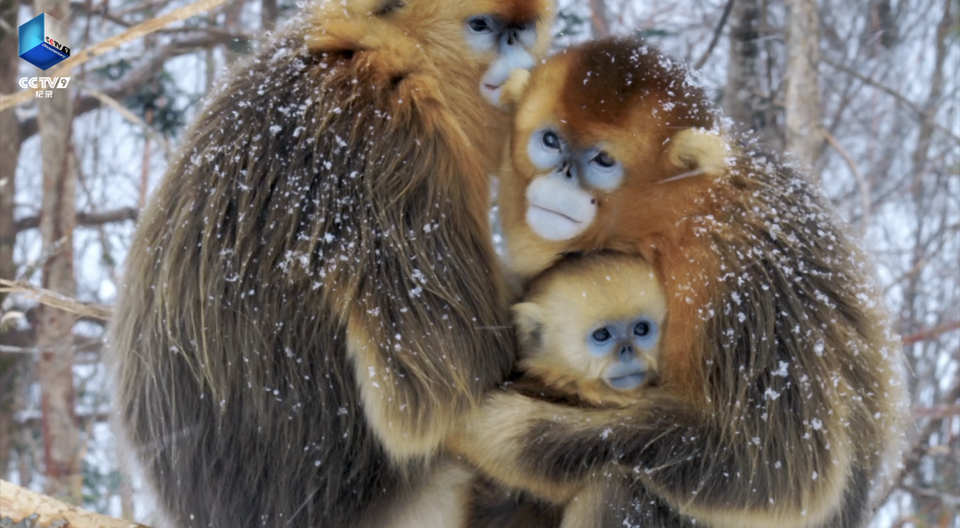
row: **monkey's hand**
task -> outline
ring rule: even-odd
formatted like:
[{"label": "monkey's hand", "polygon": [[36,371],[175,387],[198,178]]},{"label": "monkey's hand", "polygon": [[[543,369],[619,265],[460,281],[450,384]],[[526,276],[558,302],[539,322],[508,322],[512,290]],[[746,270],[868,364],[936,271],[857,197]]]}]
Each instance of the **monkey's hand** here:
[{"label": "monkey's hand", "polygon": [[[826,519],[836,502],[822,499],[833,495],[846,481],[847,444],[838,437],[794,438],[788,443],[783,437],[753,438],[727,434],[720,423],[692,403],[671,395],[654,393],[628,408],[607,409],[566,407],[507,392],[490,394],[483,405],[470,416],[461,430],[447,446],[494,479],[545,497],[565,497],[564,493],[580,488],[586,480],[602,471],[617,471],[641,481],[644,486],[696,518],[716,520],[716,526],[734,526],[724,522],[737,519],[743,527],[770,526],[771,514],[790,527],[788,520]],[[817,457],[816,450],[791,449],[791,445],[811,445],[833,441],[831,454],[838,463],[799,460],[805,457]],[[779,461],[790,461],[802,467],[818,467],[822,472],[815,481]],[[748,517],[756,522],[741,524]]]},{"label": "monkey's hand", "polygon": [[[463,420],[462,425],[447,439],[446,446],[451,453],[464,459],[492,478],[507,486],[525,490],[541,498],[560,504],[565,503],[581,490],[586,480],[602,463],[596,451],[585,452],[580,445],[566,447],[567,436],[571,437],[583,420],[582,409],[553,404],[511,392],[497,392],[487,397],[484,403]],[[600,448],[606,439],[597,436],[594,448]],[[607,420],[616,420],[612,411],[605,414]]]},{"label": "monkey's hand", "polygon": [[505,109],[518,103],[529,82],[531,75],[528,70],[519,68],[511,71],[510,75],[502,87],[500,103]]}]

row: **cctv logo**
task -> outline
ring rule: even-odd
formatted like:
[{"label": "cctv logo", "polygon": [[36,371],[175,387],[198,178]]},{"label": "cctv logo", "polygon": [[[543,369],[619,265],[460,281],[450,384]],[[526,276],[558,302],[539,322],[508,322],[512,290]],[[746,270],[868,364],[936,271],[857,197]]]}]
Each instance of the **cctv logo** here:
[{"label": "cctv logo", "polygon": [[29,78],[23,78],[19,79],[19,86],[24,89],[28,88],[57,89],[66,89],[71,79],[70,77],[33,77]]},{"label": "cctv logo", "polygon": [[46,70],[70,56],[70,49],[68,43],[69,32],[65,24],[44,13],[42,13],[19,27],[19,56],[42,70]]}]

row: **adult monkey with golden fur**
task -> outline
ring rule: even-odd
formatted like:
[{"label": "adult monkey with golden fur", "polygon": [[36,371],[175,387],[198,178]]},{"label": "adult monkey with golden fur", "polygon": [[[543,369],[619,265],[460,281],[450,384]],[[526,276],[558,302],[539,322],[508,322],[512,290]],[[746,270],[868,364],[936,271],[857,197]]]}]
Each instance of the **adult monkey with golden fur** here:
[{"label": "adult monkey with golden fur", "polygon": [[513,169],[501,178],[500,204],[511,266],[525,277],[536,275],[567,254],[604,248],[640,255],[654,267],[669,304],[660,349],[659,383],[628,409],[570,408],[511,392],[493,394],[451,444],[492,479],[566,506],[564,527],[621,526],[743,528],[861,528],[898,459],[904,391],[900,347],[883,312],[865,260],[827,211],[819,194],[788,168],[721,137],[709,100],[684,67],[637,41],[611,40],[586,44],[554,56],[532,73],[518,107],[512,149]]},{"label": "adult monkey with golden fur", "polygon": [[426,486],[440,444],[460,417],[509,371],[513,358],[507,302],[488,231],[488,174],[497,164],[507,120],[492,106],[510,69],[530,67],[546,50],[553,7],[548,0],[334,0],[311,6],[303,19],[285,29],[229,81],[204,110],[144,214],[131,247],[110,340],[119,426],[157,497],[161,514],[176,527],[330,526],[348,528],[370,524]]}]

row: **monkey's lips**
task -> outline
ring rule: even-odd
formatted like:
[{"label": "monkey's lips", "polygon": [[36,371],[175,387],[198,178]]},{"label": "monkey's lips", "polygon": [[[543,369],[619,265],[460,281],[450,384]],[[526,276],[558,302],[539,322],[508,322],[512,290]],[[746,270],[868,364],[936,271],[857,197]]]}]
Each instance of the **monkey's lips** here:
[{"label": "monkey's lips", "polygon": [[531,203],[527,211],[526,218],[528,225],[541,236],[549,240],[567,240],[579,234],[584,228],[584,222],[578,220],[568,215],[553,209],[548,208]]},{"label": "monkey's lips", "polygon": [[540,211],[549,215],[554,215],[560,217],[560,218],[578,225],[584,223],[558,211],[537,205],[531,203],[530,209]]},{"label": "monkey's lips", "polygon": [[649,371],[648,365],[642,360],[638,358],[634,358],[626,362],[620,362],[610,366],[605,371],[603,377],[607,384],[613,388],[619,390],[630,390],[638,387],[647,380]]},{"label": "monkey's lips", "polygon": [[645,372],[637,372],[639,373],[630,374],[618,377],[611,377],[606,379],[607,383],[613,388],[619,390],[628,390],[633,389],[641,385],[645,381],[647,376]]},{"label": "monkey's lips", "polygon": [[495,105],[499,105],[502,90],[504,83],[496,85],[485,82],[481,84],[481,92],[488,101]]},{"label": "monkey's lips", "polygon": [[569,240],[585,231],[596,216],[597,206],[594,196],[577,185],[571,184],[567,175],[554,171],[547,175],[536,178],[528,185],[526,193],[527,203],[526,220],[529,227],[542,238],[553,241]]}]

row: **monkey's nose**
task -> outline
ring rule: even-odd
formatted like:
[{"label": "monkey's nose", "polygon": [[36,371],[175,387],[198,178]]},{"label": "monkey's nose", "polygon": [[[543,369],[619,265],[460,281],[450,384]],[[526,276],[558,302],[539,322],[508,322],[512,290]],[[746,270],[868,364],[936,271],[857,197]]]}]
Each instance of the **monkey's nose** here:
[{"label": "monkey's nose", "polygon": [[509,30],[507,34],[507,45],[510,46],[514,46],[518,38],[516,30]]},{"label": "monkey's nose", "polygon": [[563,165],[561,166],[560,171],[563,174],[569,179],[573,177],[572,171],[573,165],[570,161],[565,161]]},{"label": "monkey's nose", "polygon": [[623,345],[620,349],[618,353],[619,361],[623,362],[631,360],[634,356],[634,352],[632,346],[628,344],[627,345]]}]

